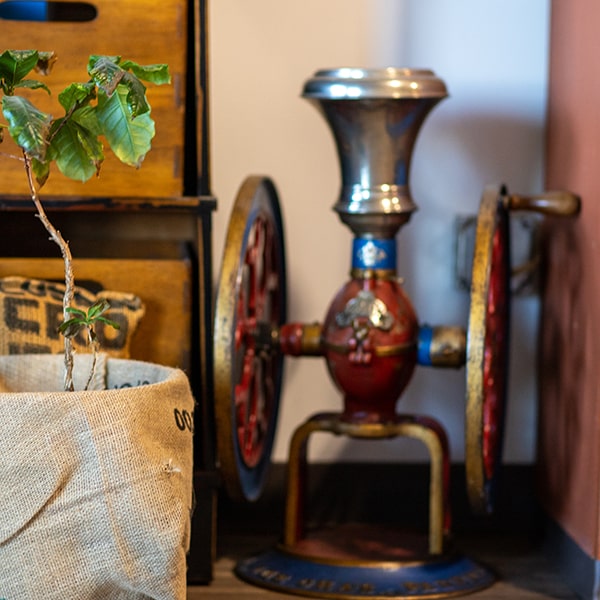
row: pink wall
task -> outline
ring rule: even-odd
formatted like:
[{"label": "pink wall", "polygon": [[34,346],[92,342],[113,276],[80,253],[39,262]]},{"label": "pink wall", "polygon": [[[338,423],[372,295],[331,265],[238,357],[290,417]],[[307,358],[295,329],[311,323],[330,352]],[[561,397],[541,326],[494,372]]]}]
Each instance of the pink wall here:
[{"label": "pink wall", "polygon": [[548,259],[543,305],[540,362],[540,420],[539,451],[541,498],[547,510],[584,551],[596,559],[600,554],[599,507],[600,499],[600,408],[598,394],[600,379],[600,72],[600,3],[596,0],[552,0],[552,14],[546,189],[569,189],[582,197],[582,214],[575,221],[549,220],[546,226]]}]

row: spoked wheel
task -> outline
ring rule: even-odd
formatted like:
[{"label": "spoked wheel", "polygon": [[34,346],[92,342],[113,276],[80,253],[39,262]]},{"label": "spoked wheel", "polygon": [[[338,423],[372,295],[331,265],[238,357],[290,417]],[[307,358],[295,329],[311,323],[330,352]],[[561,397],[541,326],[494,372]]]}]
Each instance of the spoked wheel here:
[{"label": "spoked wheel", "polygon": [[496,482],[501,461],[507,385],[510,307],[510,260],[509,221],[505,189],[489,186],[483,193],[477,223],[471,289],[471,299],[467,340],[466,458],[467,491],[472,510],[478,514],[487,514],[493,511]]},{"label": "spoked wheel", "polygon": [[283,228],[279,203],[274,185],[268,178],[254,176],[246,179],[237,196],[228,227],[216,300],[214,330],[215,388],[218,456],[226,490],[233,499],[254,500],[260,496],[270,464],[280,398],[283,368],[283,357],[276,342],[277,332],[286,317],[286,282]]}]

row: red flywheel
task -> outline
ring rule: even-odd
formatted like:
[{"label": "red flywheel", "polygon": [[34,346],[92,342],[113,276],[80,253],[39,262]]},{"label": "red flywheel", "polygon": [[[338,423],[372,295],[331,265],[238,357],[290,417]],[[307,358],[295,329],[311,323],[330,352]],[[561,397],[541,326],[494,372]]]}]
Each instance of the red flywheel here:
[{"label": "red flywheel", "polygon": [[279,404],[283,365],[283,357],[274,341],[274,334],[286,318],[286,285],[283,229],[279,204],[274,186],[268,178],[254,176],[246,179],[237,196],[230,220],[226,239],[215,307],[214,338],[216,420],[218,457],[226,489],[232,498],[255,500],[261,493],[270,464]]}]

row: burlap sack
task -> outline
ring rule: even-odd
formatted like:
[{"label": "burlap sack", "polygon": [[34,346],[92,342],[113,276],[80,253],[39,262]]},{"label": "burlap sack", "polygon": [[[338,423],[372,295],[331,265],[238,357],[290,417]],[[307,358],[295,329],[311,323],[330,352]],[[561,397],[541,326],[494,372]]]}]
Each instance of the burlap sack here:
[{"label": "burlap sack", "polygon": [[[63,319],[63,297],[66,286],[62,283],[15,276],[0,278],[0,354],[62,353],[64,349],[64,339],[57,329]],[[102,290],[95,294],[82,287],[75,286],[73,307],[86,310],[99,299],[109,300],[110,309],[106,316],[119,325],[118,329],[97,322],[95,330],[100,347],[108,356],[129,359],[131,340],[145,311],[142,300],[133,294],[116,291]],[[73,338],[74,347],[86,352],[88,348],[87,333],[83,331]]]},{"label": "burlap sack", "polygon": [[[192,501],[192,420],[194,403],[186,376],[179,370],[130,360],[102,359],[94,385],[105,390],[67,393],[61,391],[62,382],[62,357],[55,355],[0,356],[0,596],[1,600],[184,599],[186,595],[186,554],[189,542]],[[76,357],[76,386],[81,386],[87,376],[88,354]]]}]

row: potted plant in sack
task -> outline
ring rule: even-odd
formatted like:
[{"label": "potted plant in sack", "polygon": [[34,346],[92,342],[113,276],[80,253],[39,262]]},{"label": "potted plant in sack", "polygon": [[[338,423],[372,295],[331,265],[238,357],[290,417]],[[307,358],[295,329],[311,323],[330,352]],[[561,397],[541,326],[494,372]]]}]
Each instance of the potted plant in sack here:
[{"label": "potted plant in sack", "polygon": [[[129,598],[184,599],[192,498],[192,428],[181,428],[181,415],[192,415],[194,403],[186,375],[177,369],[126,359],[107,358],[97,352],[96,325],[111,325],[106,297],[79,308],[73,301],[77,294],[69,245],[47,217],[39,192],[54,164],[65,176],[84,181],[98,174],[105,154],[102,139],[119,159],[138,168],[151,145],[154,127],[143,81],[161,85],[170,81],[167,65],[142,66],[119,57],[90,56],[86,81],[71,84],[57,96],[64,113],[58,119],[37,109],[30,97],[51,91],[30,73],[48,73],[56,59],[52,52],[6,50],[0,56],[0,86],[4,122],[0,122],[0,141],[9,135],[23,152],[11,158],[27,179],[38,218],[60,250],[65,266],[63,309],[64,356],[48,354],[0,356],[0,556],[0,598],[78,598]],[[83,327],[93,348],[91,353],[74,354],[72,340]]]}]

